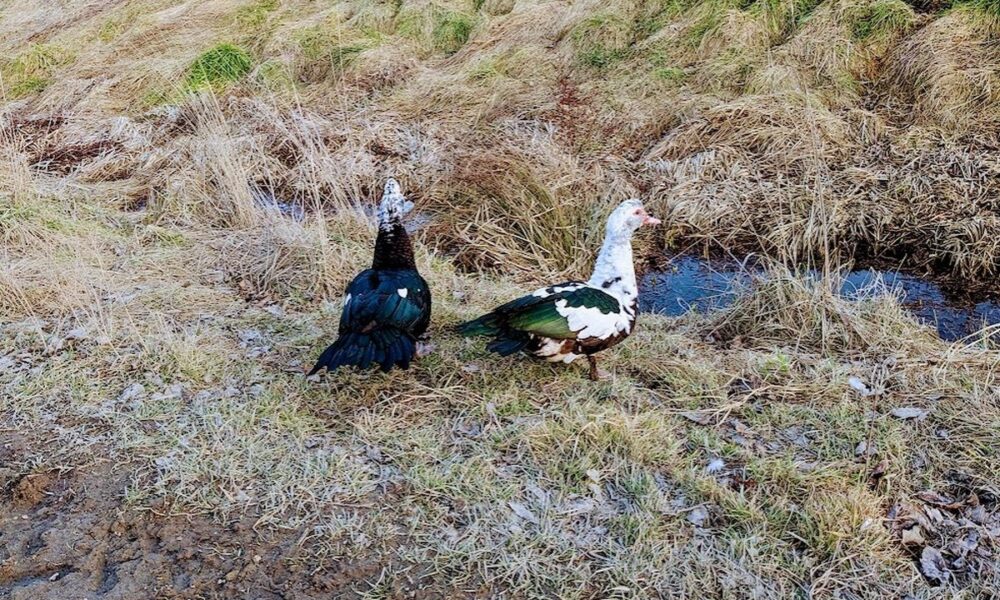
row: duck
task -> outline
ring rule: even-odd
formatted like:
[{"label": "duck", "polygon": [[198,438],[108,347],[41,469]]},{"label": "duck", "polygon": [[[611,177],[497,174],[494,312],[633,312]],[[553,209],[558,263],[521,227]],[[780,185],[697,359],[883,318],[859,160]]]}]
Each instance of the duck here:
[{"label": "duck", "polygon": [[348,365],[364,370],[377,365],[385,373],[395,367],[408,369],[418,349],[418,339],[425,334],[430,322],[432,301],[430,288],[416,268],[411,240],[403,224],[403,217],[415,207],[402,193],[399,183],[390,177],[385,184],[378,210],[378,231],[371,268],[362,271],[351,281],[345,292],[337,339],[324,350],[308,376],[312,376],[324,368],[331,372]]},{"label": "duck", "polygon": [[587,281],[569,281],[544,287],[500,306],[474,320],[460,324],[457,329],[463,337],[482,336],[492,337],[486,349],[502,356],[508,356],[520,351],[549,362],[570,363],[585,356],[589,364],[589,378],[595,381],[602,378],[595,355],[622,342],[635,330],[638,293],[631,241],[635,232],[644,225],[659,225],[661,220],[648,215],[640,199],[630,199],[621,203],[608,217],[604,241],[595,263],[592,275]]}]

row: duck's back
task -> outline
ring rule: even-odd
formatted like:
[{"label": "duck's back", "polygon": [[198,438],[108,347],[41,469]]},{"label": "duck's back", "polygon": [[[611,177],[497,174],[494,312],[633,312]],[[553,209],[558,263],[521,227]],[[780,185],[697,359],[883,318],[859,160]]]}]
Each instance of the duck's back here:
[{"label": "duck's back", "polygon": [[428,327],[431,310],[431,298],[429,287],[423,278],[415,269],[367,269],[356,276],[347,289],[340,325],[340,333],[353,332],[366,332],[379,328],[396,328],[414,337],[422,335]]}]

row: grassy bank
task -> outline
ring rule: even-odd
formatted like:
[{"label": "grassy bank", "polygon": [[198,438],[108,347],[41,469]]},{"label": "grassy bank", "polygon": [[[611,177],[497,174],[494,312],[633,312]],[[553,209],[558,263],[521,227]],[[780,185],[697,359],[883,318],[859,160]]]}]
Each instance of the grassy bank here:
[{"label": "grassy bank", "polygon": [[[992,42],[1000,32],[1000,12],[991,2],[905,3],[900,0],[777,1],[765,2],[630,0],[610,9],[593,2],[333,2],[272,1],[193,3],[133,0],[57,10],[7,7],[4,14],[6,60],[1,72],[8,116],[37,168],[97,181],[129,182],[123,202],[174,199],[188,194],[188,181],[211,179],[208,137],[224,144],[246,175],[241,181],[207,183],[272,190],[282,201],[339,206],[366,196],[388,172],[404,177],[420,192],[422,205],[436,214],[433,243],[467,270],[495,269],[524,278],[540,270],[577,271],[600,233],[594,218],[614,197],[642,194],[672,220],[668,238],[703,240],[709,246],[789,255],[788,260],[886,258],[984,281],[994,276],[1000,261],[996,207],[999,59]],[[229,126],[225,133],[194,114],[205,108],[185,98],[189,92],[216,92]],[[60,124],[30,121],[55,116]]]},{"label": "grassy bank", "polygon": [[[806,282],[776,271],[758,291],[723,313],[674,319],[645,315],[636,336],[606,357],[614,378],[594,385],[583,370],[498,358],[449,332],[449,326],[517,293],[511,281],[460,274],[452,263],[419,246],[419,264],[435,291],[434,353],[407,372],[344,374],[318,382],[305,381],[301,370],[333,336],[340,300],[319,301],[366,264],[374,232],[366,219],[352,212],[300,222],[248,205],[249,226],[180,226],[146,212],[128,214],[103,206],[95,189],[75,197],[30,199],[4,214],[5,263],[0,298],[6,316],[2,340],[5,427],[30,441],[7,472],[11,486],[25,474],[93,469],[109,456],[130,473],[121,498],[127,511],[153,506],[164,515],[207,515],[221,524],[252,514],[261,530],[300,530],[313,569],[345,556],[365,556],[389,566],[379,579],[357,581],[360,590],[387,590],[415,564],[451,584],[528,596],[747,596],[927,594],[931,589],[914,562],[925,547],[944,548],[975,530],[989,549],[995,522],[1000,354],[982,343],[949,346],[916,322],[890,297],[848,302],[832,294],[826,282]],[[944,588],[976,595],[996,588],[994,559],[971,552]],[[972,504],[961,504],[936,523],[921,511],[941,511],[930,492],[989,507],[981,525],[971,520]],[[922,541],[902,540],[915,521]]]},{"label": "grassy bank", "polygon": [[[470,597],[979,597],[997,593],[1000,353],[983,335],[951,346],[912,319],[892,297],[839,298],[835,272],[817,282],[796,278],[779,263],[910,254],[911,261],[982,280],[1000,267],[997,207],[997,9],[991,3],[816,2],[577,2],[259,2],[128,1],[63,8],[0,5],[3,91],[0,178],[0,435],[5,438],[1,499],[17,528],[25,482],[46,474],[102,473],[112,460],[117,511],[160,519],[205,519],[223,542],[248,518],[255,535],[289,538],[304,572],[321,575],[350,560],[371,560],[375,571],[345,576],[355,597],[398,597],[418,583]],[[668,227],[636,243],[648,255],[680,240],[768,252],[776,265],[754,291],[723,312],[677,318],[641,315],[637,333],[605,358],[612,379],[591,384],[584,369],[497,358],[449,328],[535,284],[587,272],[609,207],[628,195],[640,195]],[[406,372],[348,374],[307,382],[302,371],[334,335],[344,285],[367,263],[375,231],[365,213],[389,173],[398,176],[430,221],[416,233],[419,266],[435,291],[434,352]],[[39,596],[52,573],[25,576],[24,565],[38,564],[39,542],[29,541],[0,558],[0,591]],[[238,576],[213,588],[163,593],[240,597]]]}]

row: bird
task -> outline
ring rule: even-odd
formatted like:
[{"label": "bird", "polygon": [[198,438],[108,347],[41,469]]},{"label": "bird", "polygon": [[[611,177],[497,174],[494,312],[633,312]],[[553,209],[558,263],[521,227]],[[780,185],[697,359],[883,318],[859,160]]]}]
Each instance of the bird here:
[{"label": "bird", "polygon": [[594,355],[619,343],[633,332],[636,319],[637,287],[631,242],[634,232],[644,225],[658,225],[660,220],[648,215],[640,199],[630,199],[621,203],[608,217],[604,242],[596,261],[592,275],[588,281],[570,281],[541,288],[527,295],[502,305],[474,320],[460,324],[457,329],[462,336],[489,336],[493,338],[486,349],[505,357],[521,350],[545,361],[569,363],[585,355],[588,361],[590,379],[596,381],[601,375]]},{"label": "bird", "polygon": [[402,221],[405,214],[413,210],[413,203],[403,195],[399,183],[390,177],[386,182],[378,211],[378,230],[371,267],[358,274],[346,288],[337,340],[325,350],[307,377],[325,369],[332,371],[349,364],[364,370],[376,365],[385,373],[396,366],[407,370],[417,351],[417,340],[427,331],[431,315],[431,292],[426,280],[417,272],[411,241]]}]

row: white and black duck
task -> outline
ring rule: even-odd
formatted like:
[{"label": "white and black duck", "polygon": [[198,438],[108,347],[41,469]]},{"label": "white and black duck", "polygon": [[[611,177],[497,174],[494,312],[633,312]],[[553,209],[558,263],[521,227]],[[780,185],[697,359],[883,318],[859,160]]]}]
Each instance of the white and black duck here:
[{"label": "white and black duck", "polygon": [[605,239],[591,278],[587,282],[571,281],[539,289],[531,294],[509,302],[478,318],[459,326],[459,332],[466,336],[489,336],[493,338],[486,349],[505,356],[521,351],[548,361],[569,363],[582,356],[587,356],[592,381],[599,378],[595,354],[619,343],[631,334],[635,326],[637,307],[637,287],[631,242],[634,232],[643,225],[660,224],[659,220],[648,215],[639,199],[631,199],[620,204],[608,218]]},{"label": "white and black duck", "polygon": [[364,369],[377,365],[385,372],[396,366],[407,369],[416,353],[417,340],[428,328],[431,312],[431,295],[427,283],[416,269],[411,241],[401,220],[414,206],[402,195],[399,185],[394,179],[388,179],[378,211],[379,227],[372,266],[355,277],[346,290],[337,340],[324,351],[309,376],[324,368],[331,371],[349,365]]}]

